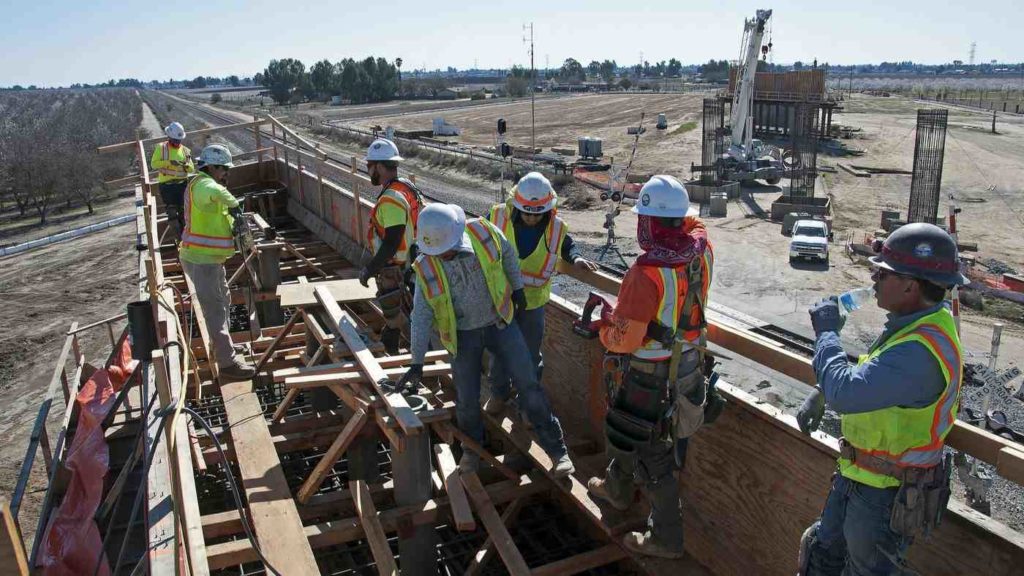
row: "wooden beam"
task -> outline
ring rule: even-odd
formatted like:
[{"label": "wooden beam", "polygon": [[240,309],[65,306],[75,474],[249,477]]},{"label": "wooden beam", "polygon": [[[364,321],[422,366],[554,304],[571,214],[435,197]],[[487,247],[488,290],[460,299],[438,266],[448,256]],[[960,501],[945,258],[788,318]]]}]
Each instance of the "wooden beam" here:
[{"label": "wooden beam", "polygon": [[569,576],[620,561],[628,557],[627,553],[617,545],[608,544],[600,548],[555,561],[531,570],[531,576]]},{"label": "wooden beam", "polygon": [[[275,382],[283,382],[287,379],[300,376],[305,376],[329,374],[336,374],[357,371],[359,367],[358,363],[350,361],[348,362],[338,362],[307,367],[301,367],[279,370],[274,372],[273,377]],[[400,355],[388,356],[379,358],[379,365],[385,369],[401,366],[407,366],[411,361],[411,354],[402,354]],[[427,352],[424,359],[426,365],[436,362],[444,362],[450,359],[449,353],[445,350]]]},{"label": "wooden beam", "polygon": [[324,479],[367,422],[369,413],[362,409],[357,409],[343,429],[329,448],[324,454],[298,492],[297,499],[300,503],[306,503],[313,494],[318,491]]},{"label": "wooden beam", "polygon": [[[485,564],[494,556],[494,542],[492,538],[488,536],[482,546],[475,554],[463,576],[477,576]],[[511,501],[502,513],[501,520],[504,525],[509,526],[511,522],[518,513],[524,502],[523,498]]]},{"label": "wooden beam", "polygon": [[447,443],[439,443],[434,445],[435,457],[439,473],[449,499],[455,524],[458,531],[476,531],[476,524],[464,488],[459,478],[459,471],[450,447]]},{"label": "wooden beam", "polygon": [[[361,383],[375,383],[363,372],[351,371],[353,372],[333,373],[293,377],[285,379],[285,387],[294,388],[304,389],[341,384],[351,385]],[[432,364],[424,366],[423,377],[429,377],[447,375],[451,373],[452,368],[450,364]],[[401,376],[407,371],[407,367],[400,367],[380,369],[379,374],[382,378],[388,379]]]},{"label": "wooden beam", "polygon": [[[319,575],[319,570],[308,541],[304,536],[303,527],[276,452],[258,399],[253,391],[251,381],[241,381],[220,385],[228,424],[232,431],[231,443],[236,455],[257,539],[265,557],[280,570],[286,568],[289,574]],[[212,556],[211,547],[208,547],[208,557]],[[211,561],[211,569],[215,569]]]},{"label": "wooden beam", "polygon": [[0,566],[6,566],[3,573],[20,576],[28,576],[30,573],[23,542],[13,515],[5,498],[0,500]]},{"label": "wooden beam", "polygon": [[[448,498],[435,498],[424,503],[394,508],[378,512],[378,517],[385,533],[397,531],[400,526],[430,524],[437,522],[448,507]],[[307,526],[302,531],[313,548],[317,549],[365,538],[364,526],[359,516]],[[492,504],[500,504],[549,491],[546,483],[538,483],[536,476],[523,476],[516,480],[506,480],[489,485],[486,490]],[[248,541],[244,538],[208,546],[210,570],[217,570],[256,560],[257,556]]]},{"label": "wooden beam", "polygon": [[468,496],[473,503],[479,517],[491,539],[499,555],[512,576],[527,576],[531,573],[529,568],[496,510],[493,503],[474,472],[460,476],[466,489]]},{"label": "wooden beam", "polygon": [[326,287],[318,286],[314,292],[317,300],[332,320],[331,329],[335,334],[343,339],[357,361],[370,380],[372,386],[376,393],[385,399],[388,411],[399,423],[406,434],[417,434],[423,431],[424,425],[415,415],[404,396],[396,392],[386,393],[381,389],[380,383],[389,379],[381,368],[377,360],[364,343],[349,315],[341,310],[331,293]]},{"label": "wooden beam", "polygon": [[398,568],[377,512],[364,480],[351,480],[349,485],[358,516],[362,522],[370,548],[380,575],[397,576]]}]

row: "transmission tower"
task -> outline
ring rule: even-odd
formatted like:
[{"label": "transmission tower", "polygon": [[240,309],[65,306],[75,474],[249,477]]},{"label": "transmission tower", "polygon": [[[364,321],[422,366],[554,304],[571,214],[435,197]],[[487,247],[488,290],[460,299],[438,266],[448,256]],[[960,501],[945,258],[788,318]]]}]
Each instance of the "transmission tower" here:
[{"label": "transmission tower", "polygon": [[972,42],[970,46],[969,59],[969,66],[975,66],[976,48],[976,42]]}]

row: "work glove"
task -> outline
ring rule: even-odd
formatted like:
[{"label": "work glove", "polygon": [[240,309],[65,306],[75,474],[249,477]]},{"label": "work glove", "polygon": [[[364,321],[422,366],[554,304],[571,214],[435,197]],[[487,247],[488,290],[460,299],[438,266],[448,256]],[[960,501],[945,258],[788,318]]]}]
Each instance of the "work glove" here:
[{"label": "work glove", "polygon": [[373,275],[368,268],[364,267],[360,271],[358,280],[363,287],[368,287],[369,280]]},{"label": "work glove", "polygon": [[671,347],[676,333],[674,329],[665,326],[656,320],[652,320],[648,324],[646,335],[649,338],[658,342],[667,347]]},{"label": "work glove", "polygon": [[416,389],[420,385],[423,374],[423,364],[411,364],[405,374],[400,378],[396,384],[396,389],[401,390],[408,388],[411,389]]},{"label": "work glove", "polygon": [[808,435],[817,430],[824,414],[825,408],[825,398],[822,389],[816,386],[811,393],[805,400],[798,411],[796,418],[801,432]]},{"label": "work glove", "polygon": [[527,302],[524,289],[520,288],[520,289],[513,291],[511,298],[513,303],[515,316],[517,316],[526,310]]},{"label": "work glove", "polygon": [[243,217],[243,213],[241,207],[229,208],[229,214],[233,217],[232,232],[235,237],[238,237],[245,228],[245,221]]},{"label": "work glove", "polygon": [[841,331],[845,323],[845,317],[840,314],[838,299],[836,296],[832,296],[817,303],[809,309],[812,326],[816,336],[826,331],[837,332]]}]

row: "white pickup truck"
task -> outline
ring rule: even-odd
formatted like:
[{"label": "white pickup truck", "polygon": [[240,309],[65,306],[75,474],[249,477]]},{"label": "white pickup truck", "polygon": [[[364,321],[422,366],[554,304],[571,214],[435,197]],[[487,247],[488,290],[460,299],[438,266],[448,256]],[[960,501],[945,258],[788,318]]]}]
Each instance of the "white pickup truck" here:
[{"label": "white pickup truck", "polygon": [[814,259],[827,263],[829,258],[827,226],[824,222],[816,220],[798,220],[793,226],[789,252],[789,258],[790,262],[801,258]]}]

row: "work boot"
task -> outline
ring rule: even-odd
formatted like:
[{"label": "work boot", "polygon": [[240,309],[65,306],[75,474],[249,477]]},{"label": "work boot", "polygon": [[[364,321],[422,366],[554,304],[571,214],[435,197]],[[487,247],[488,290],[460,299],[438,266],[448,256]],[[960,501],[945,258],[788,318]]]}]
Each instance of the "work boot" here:
[{"label": "work boot", "polygon": [[248,350],[246,344],[233,344],[232,348],[236,356],[244,356],[248,355]]},{"label": "work boot", "polygon": [[644,533],[636,532],[632,532],[624,536],[623,543],[626,548],[631,551],[640,554],[668,559],[681,559],[685,554],[681,547],[677,550],[667,548],[653,541],[649,531]]},{"label": "work boot", "polygon": [[222,381],[236,381],[251,380],[255,374],[255,366],[235,359],[232,363],[219,368],[219,376]]},{"label": "work boot", "polygon": [[493,416],[501,416],[505,411],[507,404],[506,400],[492,395],[485,404],[483,408],[486,413]]},{"label": "work boot", "polygon": [[630,506],[631,502],[618,501],[613,498],[607,488],[607,482],[604,478],[592,477],[587,484],[588,492],[593,496],[611,505],[615,510],[622,511],[626,511]]},{"label": "work boot", "polygon": [[479,467],[480,461],[480,456],[475,452],[468,450],[464,450],[463,454],[459,462],[459,470],[461,474],[476,473]]},{"label": "work boot", "polygon": [[563,478],[567,477],[575,471],[575,469],[568,453],[565,453],[554,462],[552,470],[552,475],[556,478]]},{"label": "work boot", "polygon": [[400,346],[401,330],[395,328],[385,327],[381,333],[381,341],[388,355],[397,355],[400,350]]}]

